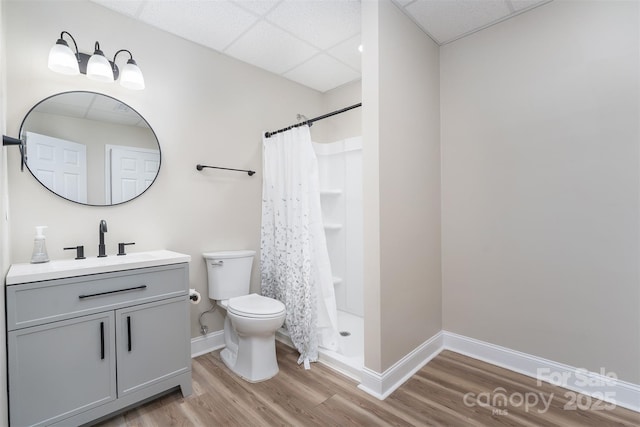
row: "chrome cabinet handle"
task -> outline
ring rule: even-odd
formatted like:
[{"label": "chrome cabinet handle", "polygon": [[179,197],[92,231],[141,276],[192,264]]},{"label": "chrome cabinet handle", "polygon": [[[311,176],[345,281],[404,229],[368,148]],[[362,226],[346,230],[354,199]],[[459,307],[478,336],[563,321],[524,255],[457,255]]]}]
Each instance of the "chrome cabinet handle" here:
[{"label": "chrome cabinet handle", "polygon": [[79,295],[79,299],[83,299],[101,296],[117,293],[137,290],[141,290],[147,288],[147,285],[140,285],[140,286],[110,291],[103,292],[99,293],[83,295]]}]

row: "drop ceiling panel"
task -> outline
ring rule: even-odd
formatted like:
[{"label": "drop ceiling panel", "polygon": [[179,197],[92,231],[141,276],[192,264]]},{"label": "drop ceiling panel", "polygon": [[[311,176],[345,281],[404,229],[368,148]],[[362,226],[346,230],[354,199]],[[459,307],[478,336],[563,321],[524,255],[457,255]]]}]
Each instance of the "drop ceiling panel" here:
[{"label": "drop ceiling panel", "polygon": [[135,124],[139,122],[141,118],[132,108],[117,100],[109,97],[101,96],[96,96],[87,112],[87,118],[95,118],[114,123],[129,124]]},{"label": "drop ceiling panel", "polygon": [[[93,2],[238,59],[321,91],[327,90],[352,81],[354,73],[358,74],[361,69],[359,52],[361,17],[360,9],[361,1],[378,1],[374,0],[120,0],[91,0]],[[391,0],[438,44],[444,44],[515,15],[552,0]]]},{"label": "drop ceiling panel", "polygon": [[418,0],[406,7],[406,11],[439,43],[445,43],[472,31],[508,16],[511,12],[505,0],[458,0],[454,1],[442,0]]},{"label": "drop ceiling panel", "polygon": [[360,2],[356,0],[327,1],[313,0],[309,1],[289,0],[284,0],[268,14],[267,19],[284,30],[320,49],[326,49],[336,45],[349,38],[360,33]]},{"label": "drop ceiling panel", "polygon": [[519,11],[536,6],[537,5],[538,5],[546,2],[550,0],[510,0],[510,2],[514,10],[515,11]]},{"label": "drop ceiling panel", "polygon": [[121,1],[123,0],[92,0],[92,1],[119,13],[134,17],[137,17],[138,12],[142,6],[145,1],[139,0]]},{"label": "drop ceiling panel", "polygon": [[264,21],[260,21],[246,33],[225,50],[226,54],[275,73],[281,74],[293,68],[318,53],[316,49],[279,28]]},{"label": "drop ceiling panel", "polygon": [[71,117],[78,118],[85,118],[91,120],[99,120],[111,123],[127,125],[136,125],[144,122],[141,118],[134,110],[117,100],[109,97],[99,96],[87,96],[87,92],[80,92],[74,93],[70,92],[63,97],[54,97],[39,105],[35,110],[39,112]]},{"label": "drop ceiling panel", "polygon": [[90,110],[86,117],[86,119],[121,125],[132,126],[137,125],[140,121],[140,116],[123,113],[102,111],[100,110]]},{"label": "drop ceiling panel", "polygon": [[359,72],[361,71],[361,54],[358,48],[361,43],[361,39],[360,34],[347,40],[328,50],[327,53],[342,62],[351,67]]},{"label": "drop ceiling panel", "polygon": [[40,105],[34,110],[41,113],[52,114],[63,116],[81,118],[85,116],[87,110],[87,106],[78,105],[74,105],[66,103],[59,103],[51,101]]},{"label": "drop ceiling panel", "polygon": [[41,109],[48,105],[55,105],[54,109],[62,107],[67,106],[75,108],[79,108],[85,110],[91,106],[95,101],[96,96],[87,96],[87,92],[68,92],[65,96],[59,97],[54,97],[50,98],[47,102],[41,104],[37,107],[38,111],[45,111]]},{"label": "drop ceiling panel", "polygon": [[275,7],[281,0],[261,0],[257,1],[249,0],[243,0],[239,1],[234,2],[241,7],[261,16],[265,15],[269,11]]},{"label": "drop ceiling panel", "polygon": [[345,65],[340,63],[335,59],[325,54],[320,54],[285,74],[284,77],[308,86],[322,92],[329,90],[360,78],[360,73]]},{"label": "drop ceiling panel", "polygon": [[177,1],[148,1],[140,14],[139,19],[147,23],[187,39],[216,50],[222,50],[253,25],[257,20],[256,16],[228,1],[214,1],[181,0]]}]

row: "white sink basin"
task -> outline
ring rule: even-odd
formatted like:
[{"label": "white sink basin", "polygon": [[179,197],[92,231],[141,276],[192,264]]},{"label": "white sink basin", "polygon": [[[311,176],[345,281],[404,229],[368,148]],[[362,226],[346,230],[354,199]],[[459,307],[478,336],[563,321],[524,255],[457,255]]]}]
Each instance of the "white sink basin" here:
[{"label": "white sink basin", "polygon": [[36,264],[24,263],[11,265],[6,278],[6,284],[9,285],[62,278],[81,276],[85,275],[150,267],[189,262],[191,256],[166,250],[155,251],[132,253],[122,256],[110,255],[106,257],[89,257],[83,260],[55,260],[45,263]]}]

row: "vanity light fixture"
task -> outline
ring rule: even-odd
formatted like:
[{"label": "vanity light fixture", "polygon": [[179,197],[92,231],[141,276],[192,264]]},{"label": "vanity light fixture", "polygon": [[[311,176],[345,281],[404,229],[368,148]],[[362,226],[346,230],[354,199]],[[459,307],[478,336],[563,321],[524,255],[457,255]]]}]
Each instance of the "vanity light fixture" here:
[{"label": "vanity light fixture", "polygon": [[90,57],[86,66],[86,74],[89,79],[109,83],[114,82],[114,71],[111,64],[100,49],[99,41],[98,43],[96,40],[94,53]]},{"label": "vanity light fixture", "polygon": [[68,32],[63,31],[56,43],[50,50],[48,61],[48,66],[50,69],[59,73],[70,75],[77,75],[80,73],[79,66],[79,57],[70,49],[68,43],[63,38],[64,34],[67,34],[72,40],[74,44],[76,52],[78,52],[77,46],[74,38]]},{"label": "vanity light fixture", "polygon": [[125,49],[120,49],[114,56],[114,62],[119,53],[124,52],[128,53],[130,57],[127,62],[122,68],[122,72],[120,78],[120,84],[125,87],[129,89],[136,90],[141,90],[145,88],[144,79],[142,73],[132,55],[131,52]]},{"label": "vanity light fixture", "polygon": [[[132,56],[131,52],[125,49],[118,50],[114,56],[112,62],[108,60],[100,48],[99,42],[95,41],[95,47],[93,55],[84,54],[79,52],[77,46],[76,41],[70,33],[66,31],[62,31],[59,38],[56,43],[51,49],[49,54],[48,67],[52,70],[59,73],[70,75],[85,74],[89,78],[93,80],[105,82],[113,82],[120,77],[120,84],[124,87],[134,90],[141,90],[145,87],[143,75]],[[125,52],[129,54],[130,58],[123,67],[121,73],[115,62],[117,57],[121,52]],[[75,54],[71,49],[68,44],[64,39],[65,34],[73,41],[75,49]]]}]

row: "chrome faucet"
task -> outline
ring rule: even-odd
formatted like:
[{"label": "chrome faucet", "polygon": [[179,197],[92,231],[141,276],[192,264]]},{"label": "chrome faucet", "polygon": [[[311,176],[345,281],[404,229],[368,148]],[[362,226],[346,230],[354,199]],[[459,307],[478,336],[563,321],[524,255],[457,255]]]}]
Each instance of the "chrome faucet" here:
[{"label": "chrome faucet", "polygon": [[106,257],[104,239],[104,235],[107,231],[107,224],[105,220],[101,220],[99,226],[99,243],[98,250],[99,252],[98,257]]}]

